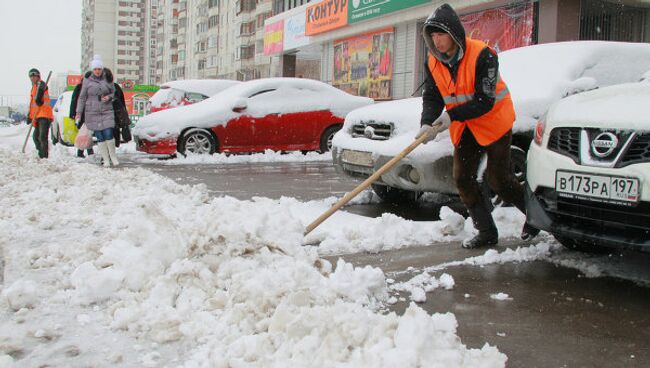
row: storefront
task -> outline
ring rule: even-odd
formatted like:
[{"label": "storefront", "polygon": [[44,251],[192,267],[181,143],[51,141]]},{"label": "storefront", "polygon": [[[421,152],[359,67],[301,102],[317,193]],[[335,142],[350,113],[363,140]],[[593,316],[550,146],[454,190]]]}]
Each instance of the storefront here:
[{"label": "storefront", "polygon": [[[419,93],[418,88],[424,77],[424,64],[427,53],[421,33],[423,24],[429,14],[444,2],[425,0],[324,0],[314,1],[268,19],[266,23],[275,34],[270,39],[268,56],[274,56],[276,67],[272,73],[276,76],[296,76],[296,55],[307,53],[320,64],[319,76],[310,75],[306,76],[324,81],[350,93],[382,100],[406,98]],[[468,36],[485,41],[498,52],[518,47],[540,43],[585,39],[604,39],[647,42],[650,29],[647,8],[624,7],[600,0],[542,0],[500,1],[465,0],[467,1],[448,1],[460,15]],[[281,28],[283,33],[281,42],[277,33]],[[267,44],[265,34],[265,52]]]}]

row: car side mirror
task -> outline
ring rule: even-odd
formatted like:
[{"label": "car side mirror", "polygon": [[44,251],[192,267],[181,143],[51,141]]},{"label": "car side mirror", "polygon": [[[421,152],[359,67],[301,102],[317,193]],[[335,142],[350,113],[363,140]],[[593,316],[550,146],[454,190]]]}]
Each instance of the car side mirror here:
[{"label": "car side mirror", "polygon": [[239,113],[247,109],[247,103],[246,99],[242,98],[239,98],[234,102],[232,107],[232,111],[235,112]]}]

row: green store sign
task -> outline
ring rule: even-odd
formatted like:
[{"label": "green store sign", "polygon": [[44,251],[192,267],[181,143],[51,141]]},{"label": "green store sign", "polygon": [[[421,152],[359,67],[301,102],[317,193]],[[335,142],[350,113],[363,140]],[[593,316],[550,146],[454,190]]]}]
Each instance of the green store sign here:
[{"label": "green store sign", "polygon": [[432,2],[431,0],[349,0],[348,17],[348,23],[350,24],[360,22],[408,8]]}]

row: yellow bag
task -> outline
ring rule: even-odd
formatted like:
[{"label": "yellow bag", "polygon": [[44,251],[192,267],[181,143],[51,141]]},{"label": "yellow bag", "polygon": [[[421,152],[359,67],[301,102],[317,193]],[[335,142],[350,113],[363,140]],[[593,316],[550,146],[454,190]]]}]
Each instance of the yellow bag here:
[{"label": "yellow bag", "polygon": [[62,137],[61,135],[62,140],[71,145],[73,145],[75,141],[76,135],[78,134],[78,130],[75,124],[75,120],[69,117],[64,117],[64,127]]}]

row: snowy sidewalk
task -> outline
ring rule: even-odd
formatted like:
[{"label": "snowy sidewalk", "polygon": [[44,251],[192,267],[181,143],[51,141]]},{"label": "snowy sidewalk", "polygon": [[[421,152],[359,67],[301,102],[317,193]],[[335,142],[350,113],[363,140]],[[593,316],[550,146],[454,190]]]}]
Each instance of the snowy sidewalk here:
[{"label": "snowy sidewalk", "polygon": [[[103,366],[323,366],[386,367],[403,366],[488,367],[505,365],[505,356],[487,345],[480,350],[467,349],[456,335],[456,320],[452,314],[428,314],[413,304],[403,316],[378,314],[377,310],[388,300],[388,289],[383,272],[375,268],[356,268],[340,262],[333,273],[331,264],[320,259],[315,249],[301,246],[303,226],[331,203],[327,201],[302,203],[292,199],[241,201],[226,197],[211,199],[201,186],[182,186],[143,169],[107,170],[61,157],[41,162],[0,148],[0,202],[4,210],[0,222],[6,266],[1,309],[0,340],[1,362],[16,360],[16,366],[61,366],[80,365]],[[400,246],[442,236],[434,223],[414,224],[394,216],[371,220],[344,214],[322,229],[323,250],[333,252],[368,248],[361,239],[388,227],[398,231],[380,233],[382,247]],[[363,232],[356,230],[361,220],[374,226]],[[350,239],[359,239],[353,249],[344,248]]]}]

